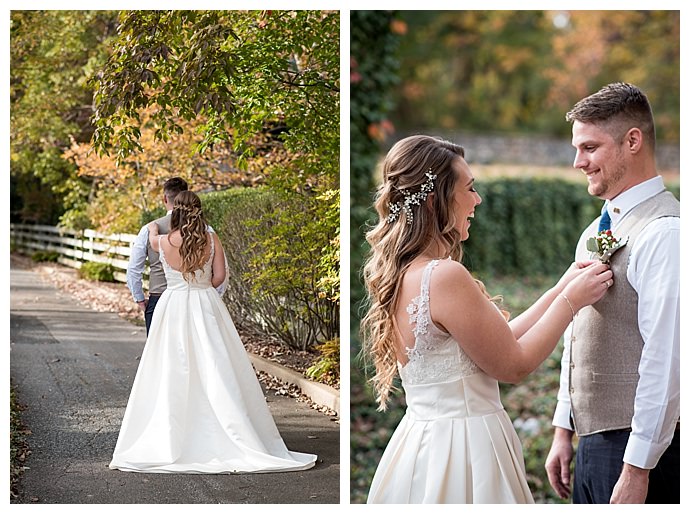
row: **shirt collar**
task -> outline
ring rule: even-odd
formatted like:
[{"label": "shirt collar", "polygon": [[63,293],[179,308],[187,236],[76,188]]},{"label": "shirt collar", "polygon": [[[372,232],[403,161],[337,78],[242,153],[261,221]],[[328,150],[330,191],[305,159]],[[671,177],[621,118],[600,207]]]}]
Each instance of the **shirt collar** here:
[{"label": "shirt collar", "polygon": [[168,210],[166,215],[170,215],[172,212],[172,210]]},{"label": "shirt collar", "polygon": [[623,192],[613,199],[607,201],[605,205],[611,219],[612,227],[616,226],[633,208],[642,202],[661,192],[665,189],[662,176],[655,176]]}]

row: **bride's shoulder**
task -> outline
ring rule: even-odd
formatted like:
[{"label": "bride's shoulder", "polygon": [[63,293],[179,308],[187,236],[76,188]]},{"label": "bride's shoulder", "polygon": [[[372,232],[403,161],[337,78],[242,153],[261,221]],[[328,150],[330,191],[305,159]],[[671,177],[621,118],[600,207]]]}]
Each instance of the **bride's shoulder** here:
[{"label": "bride's shoulder", "polygon": [[448,259],[442,259],[444,260],[422,261],[413,262],[403,275],[401,283],[403,292],[410,290],[417,290],[420,284],[424,282],[424,274],[430,273],[427,284],[435,291],[435,294],[444,293],[453,294],[457,292],[458,288],[473,282],[470,274],[464,266],[459,262]]},{"label": "bride's shoulder", "polygon": [[436,262],[432,276],[432,281],[434,278],[449,279],[461,279],[470,276],[469,272],[463,264],[457,261],[450,259],[443,259]]},{"label": "bride's shoulder", "polygon": [[474,287],[474,280],[468,270],[462,263],[448,259],[444,259],[436,264],[430,278],[430,286],[436,295],[447,295],[451,297],[455,297],[459,291],[469,287]]}]

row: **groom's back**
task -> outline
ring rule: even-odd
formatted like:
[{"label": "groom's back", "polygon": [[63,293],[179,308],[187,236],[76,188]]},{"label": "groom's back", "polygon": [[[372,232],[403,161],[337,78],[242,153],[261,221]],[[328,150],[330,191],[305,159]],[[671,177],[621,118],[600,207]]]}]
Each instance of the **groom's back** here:
[{"label": "groom's back", "polygon": [[[150,269],[149,276],[149,294],[160,294],[165,291],[167,284],[163,268],[159,258],[159,253],[154,251],[148,242],[146,250]],[[155,221],[159,229],[159,234],[167,234],[170,229],[170,222],[171,216],[169,214],[156,220]]]}]

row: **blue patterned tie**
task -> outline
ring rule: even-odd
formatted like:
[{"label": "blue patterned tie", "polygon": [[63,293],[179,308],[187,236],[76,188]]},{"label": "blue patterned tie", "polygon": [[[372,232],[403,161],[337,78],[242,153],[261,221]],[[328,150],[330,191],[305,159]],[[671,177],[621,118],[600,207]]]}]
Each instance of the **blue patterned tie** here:
[{"label": "blue patterned tie", "polygon": [[611,219],[608,213],[608,211],[605,206],[602,211],[602,213],[598,228],[599,232],[609,230],[611,225]]}]

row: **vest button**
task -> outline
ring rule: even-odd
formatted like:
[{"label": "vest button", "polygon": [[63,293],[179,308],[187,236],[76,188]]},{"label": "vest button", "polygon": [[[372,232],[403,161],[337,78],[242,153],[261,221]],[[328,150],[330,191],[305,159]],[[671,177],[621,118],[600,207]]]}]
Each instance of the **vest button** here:
[{"label": "vest button", "polygon": [[573,362],[570,363],[570,368],[573,369],[575,368],[575,363]]},{"label": "vest button", "polygon": [[575,390],[573,386],[572,388],[571,386],[570,391],[571,394],[575,392]]}]

